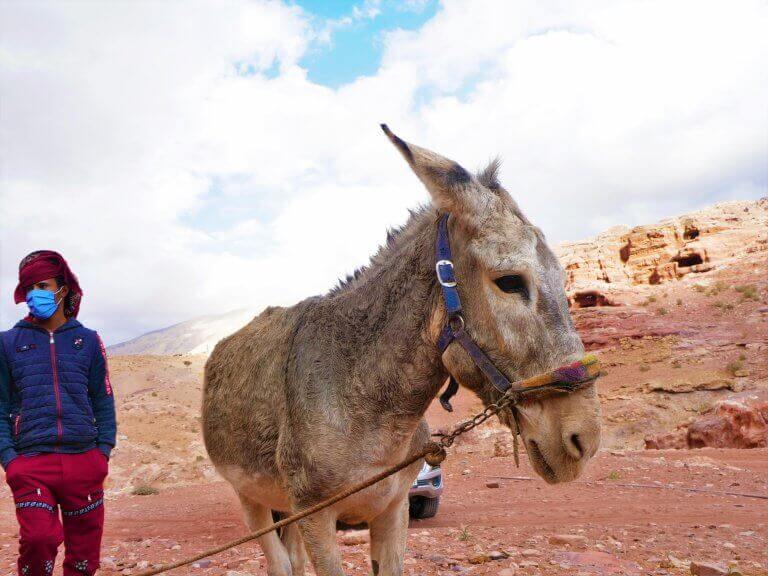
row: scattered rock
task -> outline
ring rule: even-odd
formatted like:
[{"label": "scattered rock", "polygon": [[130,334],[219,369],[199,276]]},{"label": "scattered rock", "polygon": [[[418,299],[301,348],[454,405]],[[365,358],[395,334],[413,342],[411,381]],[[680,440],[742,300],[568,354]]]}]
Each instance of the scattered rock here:
[{"label": "scattered rock", "polygon": [[727,576],[729,573],[729,569],[723,564],[693,561],[690,564],[690,572],[692,576]]},{"label": "scattered rock", "polygon": [[432,554],[427,557],[428,560],[436,564],[441,565],[446,563],[446,557],[441,555],[436,554]]},{"label": "scattered rock", "polygon": [[212,564],[212,560],[208,559],[204,559],[196,562],[192,564],[192,567],[195,568],[202,569],[210,567]]},{"label": "scattered rock", "polygon": [[685,569],[689,567],[690,563],[686,561],[679,559],[671,554],[667,556],[667,560],[666,564],[670,567],[673,567],[679,569]]},{"label": "scattered rock", "polygon": [[647,437],[644,439],[645,449],[659,450],[668,449],[688,449],[688,424],[679,426],[672,432]]},{"label": "scattered rock", "polygon": [[733,389],[733,381],[720,377],[706,378],[698,381],[686,380],[658,381],[650,381],[645,383],[644,387],[645,393],[659,392],[674,393],[686,393],[703,390],[714,390]]},{"label": "scattered rock", "polygon": [[587,541],[586,537],[580,535],[564,534],[557,534],[559,535],[554,535],[549,538],[549,543],[553,545],[580,546],[586,545]]},{"label": "scattered rock", "polygon": [[[554,557],[554,561],[560,564],[566,563],[570,565],[574,568],[584,569],[590,574],[621,574],[627,576],[641,576],[641,568],[635,562],[624,560],[605,552],[593,551],[582,552],[562,551],[556,551]],[[568,574],[580,574],[581,570],[568,570]]]},{"label": "scattered rock", "polygon": [[491,552],[478,554],[469,557],[467,561],[471,564],[483,564],[487,562],[494,561],[502,560],[508,558],[509,556],[506,552],[500,551],[489,551]]},{"label": "scattered rock", "polygon": [[516,575],[518,566],[515,564],[512,565],[503,569],[498,572],[497,576],[514,576]]},{"label": "scattered rock", "polygon": [[513,456],[514,452],[514,448],[513,441],[506,435],[498,435],[494,440],[493,457],[506,457]]},{"label": "scattered rock", "polygon": [[648,437],[644,440],[646,449],[676,449],[709,447],[722,448],[749,448],[768,447],[768,390],[756,390],[736,394],[716,404],[712,413],[690,423],[682,425],[672,432]]},{"label": "scattered rock", "polygon": [[487,481],[485,486],[488,488],[495,489],[500,487],[500,483],[497,481],[489,481],[488,483]]},{"label": "scattered rock", "polygon": [[755,448],[768,446],[768,391],[762,390],[741,393],[718,404],[713,415],[693,422],[688,428],[688,445],[693,448],[708,447],[728,448]]},{"label": "scattered rock", "polygon": [[529,549],[525,549],[521,551],[521,555],[526,558],[540,556],[541,554],[540,550],[530,548]]},{"label": "scattered rock", "polygon": [[342,543],[347,546],[363,544],[367,543],[369,539],[369,532],[366,530],[352,530],[344,533],[342,537]]}]

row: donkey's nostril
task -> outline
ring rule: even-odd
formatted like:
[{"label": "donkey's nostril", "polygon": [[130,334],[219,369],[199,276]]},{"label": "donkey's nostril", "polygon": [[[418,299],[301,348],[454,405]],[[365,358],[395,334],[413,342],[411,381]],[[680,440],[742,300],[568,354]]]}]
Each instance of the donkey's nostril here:
[{"label": "donkey's nostril", "polygon": [[570,445],[567,446],[568,450],[574,457],[578,458],[582,458],[584,455],[584,451],[578,434],[572,434],[569,439]]}]

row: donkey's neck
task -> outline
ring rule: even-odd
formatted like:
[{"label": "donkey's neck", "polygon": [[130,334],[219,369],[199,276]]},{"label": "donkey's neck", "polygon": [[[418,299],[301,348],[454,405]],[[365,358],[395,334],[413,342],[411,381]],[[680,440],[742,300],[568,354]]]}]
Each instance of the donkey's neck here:
[{"label": "donkey's neck", "polygon": [[343,353],[349,360],[355,379],[362,388],[359,392],[376,401],[382,413],[396,413],[401,416],[421,417],[447,377],[435,340],[435,330],[430,326],[439,307],[440,295],[434,272],[434,248],[436,229],[436,212],[430,209],[414,213],[406,225],[372,259],[370,264],[345,286],[332,295],[331,299],[344,328],[342,338],[348,349]]}]

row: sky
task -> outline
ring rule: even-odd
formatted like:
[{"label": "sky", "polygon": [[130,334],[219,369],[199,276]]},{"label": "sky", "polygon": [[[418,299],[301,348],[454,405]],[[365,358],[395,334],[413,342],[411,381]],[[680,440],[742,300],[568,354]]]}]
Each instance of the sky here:
[{"label": "sky", "polygon": [[3,1],[0,5],[0,329],[8,329],[26,310],[12,301],[19,259],[31,251],[50,247],[65,254],[85,291],[80,319],[111,344],[203,314],[292,303],[326,290],[366,260],[384,240],[387,228],[405,222],[408,210],[428,201],[428,195],[378,128],[385,121],[400,137],[477,169],[498,154],[502,159],[501,181],[551,243],[586,238],[614,225],[647,223],[721,201],[765,197],[768,185],[768,2],[743,0],[578,1],[437,0],[120,2]]}]

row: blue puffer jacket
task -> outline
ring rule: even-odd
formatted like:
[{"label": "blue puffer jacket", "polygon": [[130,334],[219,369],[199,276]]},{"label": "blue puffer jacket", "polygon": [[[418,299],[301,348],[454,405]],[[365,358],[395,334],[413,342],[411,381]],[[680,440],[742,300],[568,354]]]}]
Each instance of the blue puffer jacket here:
[{"label": "blue puffer jacket", "polygon": [[51,334],[26,320],[19,321],[10,331],[0,332],[0,461],[4,468],[19,454],[47,452],[78,453],[97,447],[108,457],[115,444],[116,426],[114,399],[110,383],[104,347],[96,332],[88,329],[75,319],[71,319]]}]

